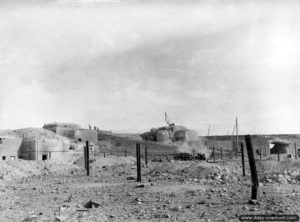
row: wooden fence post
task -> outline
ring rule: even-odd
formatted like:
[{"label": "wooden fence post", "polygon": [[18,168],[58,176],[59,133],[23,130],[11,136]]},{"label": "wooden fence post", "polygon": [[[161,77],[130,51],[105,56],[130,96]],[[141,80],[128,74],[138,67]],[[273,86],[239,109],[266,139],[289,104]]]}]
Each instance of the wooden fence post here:
[{"label": "wooden fence post", "polygon": [[89,143],[90,142],[86,141],[86,164],[87,176],[91,175],[90,174],[89,159]]},{"label": "wooden fence post", "polygon": [[294,143],[295,155],[295,159],[297,159],[298,158],[297,145],[295,141]]},{"label": "wooden fence post", "polygon": [[250,135],[246,135],[245,138],[247,150],[249,162],[251,175],[252,181],[252,187],[251,200],[257,200],[258,186],[258,179],[256,167],[254,155],[253,148],[251,140],[251,136]]},{"label": "wooden fence post", "polygon": [[87,153],[86,146],[84,146],[84,167],[87,171]]},{"label": "wooden fence post", "polygon": [[215,162],[215,147],[213,145],[213,152],[214,164]]},{"label": "wooden fence post", "polygon": [[223,158],[223,150],[221,146],[221,161]]},{"label": "wooden fence post", "polygon": [[241,143],[241,153],[242,167],[242,171],[244,177],[245,175],[245,167],[244,154],[244,150],[243,143]]},{"label": "wooden fence post", "polygon": [[262,158],[262,150],[260,146],[260,161]]},{"label": "wooden fence post", "polygon": [[147,146],[145,146],[145,163],[147,167],[148,161],[148,157]]},{"label": "wooden fence post", "polygon": [[136,146],[136,154],[137,170],[137,182],[141,182],[141,164],[140,149],[140,143],[137,143]]}]

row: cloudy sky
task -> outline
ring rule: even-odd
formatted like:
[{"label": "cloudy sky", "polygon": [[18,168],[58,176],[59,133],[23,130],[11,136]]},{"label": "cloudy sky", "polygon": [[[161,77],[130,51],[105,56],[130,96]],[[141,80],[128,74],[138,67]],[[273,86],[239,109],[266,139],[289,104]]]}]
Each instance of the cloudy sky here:
[{"label": "cloudy sky", "polygon": [[205,135],[210,124],[212,134],[231,134],[236,116],[238,117],[240,133],[300,133],[300,5],[295,1],[240,1],[236,0],[190,1],[123,1],[78,0],[22,1],[0,1],[0,128],[41,127],[44,123],[55,122],[75,122],[86,128],[90,124],[105,130],[137,132],[164,125],[164,112],[168,113],[171,120],[177,124],[187,126],[198,131],[200,135]]}]

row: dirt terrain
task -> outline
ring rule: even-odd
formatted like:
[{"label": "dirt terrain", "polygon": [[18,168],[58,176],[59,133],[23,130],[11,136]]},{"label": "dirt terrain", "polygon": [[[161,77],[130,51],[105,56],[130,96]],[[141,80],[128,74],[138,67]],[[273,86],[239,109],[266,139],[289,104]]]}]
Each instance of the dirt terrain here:
[{"label": "dirt terrain", "polygon": [[[244,214],[300,214],[300,173],[299,162],[295,160],[281,163],[282,167],[274,162],[272,164],[258,163],[259,174],[260,183],[258,204],[253,205],[248,203],[251,191],[250,175],[248,168],[246,177],[242,177],[240,159],[215,163],[210,163],[203,161],[174,161],[150,162],[147,167],[143,162],[142,175],[142,183],[136,183],[135,157],[119,157],[109,156],[105,158],[98,156],[91,166],[91,175],[88,177],[80,162],[76,165],[60,164],[52,161],[36,162],[31,162],[32,167],[23,168],[23,174],[12,176],[2,176],[0,180],[0,211],[1,221],[152,221],[239,221],[238,216]],[[86,204],[91,201],[100,205],[90,208]],[[38,172],[31,169],[43,166],[44,170]],[[6,165],[12,165],[13,161],[7,163],[1,162],[1,169]],[[60,172],[57,167],[62,169]],[[21,162],[27,161],[17,160]],[[273,170],[275,166],[277,170]]]}]

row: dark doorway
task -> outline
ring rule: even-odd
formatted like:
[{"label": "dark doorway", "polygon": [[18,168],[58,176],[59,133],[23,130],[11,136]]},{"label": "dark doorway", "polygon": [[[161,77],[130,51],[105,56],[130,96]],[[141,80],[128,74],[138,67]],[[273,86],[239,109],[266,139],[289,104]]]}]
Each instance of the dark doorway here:
[{"label": "dark doorway", "polygon": [[44,160],[42,161],[47,160],[47,155],[42,155],[42,160]]},{"label": "dark doorway", "polygon": [[2,160],[6,160],[6,156],[2,156]]}]

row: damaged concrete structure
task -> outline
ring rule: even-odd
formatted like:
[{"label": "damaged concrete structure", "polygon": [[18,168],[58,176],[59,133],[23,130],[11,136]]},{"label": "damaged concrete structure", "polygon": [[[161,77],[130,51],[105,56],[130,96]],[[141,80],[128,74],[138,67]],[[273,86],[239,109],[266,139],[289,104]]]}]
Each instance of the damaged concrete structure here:
[{"label": "damaged concrete structure", "polygon": [[56,123],[44,124],[43,128],[53,132],[61,136],[63,136],[71,139],[75,139],[75,137],[76,131],[80,129],[80,126],[76,124],[70,123],[60,123],[54,122]]},{"label": "damaged concrete structure", "polygon": [[146,132],[140,135],[144,140],[154,142],[161,144],[175,147],[176,152],[184,152],[197,155],[199,153],[204,154],[208,157],[210,156],[210,152],[205,144],[205,139],[198,136],[196,131],[187,128],[183,126],[176,126],[175,124],[171,124],[168,126],[161,127],[157,129],[153,128],[148,132]]},{"label": "damaged concrete structure", "polygon": [[22,139],[16,138],[4,137],[0,137],[0,160],[4,160],[17,159],[22,157],[22,155],[20,151],[22,143]]},{"label": "damaged concrete structure", "polygon": [[149,131],[151,132],[146,132],[140,135],[144,140],[162,143],[167,144],[175,142],[183,142],[194,141],[198,140],[198,136],[196,132],[192,130],[190,130],[183,126],[169,125],[170,126],[166,126],[158,128],[159,129],[153,128]]},{"label": "damaged concrete structure", "polygon": [[186,142],[190,142],[199,140],[198,136],[196,132],[192,130],[179,130],[175,132],[173,138],[173,142],[181,142],[179,141]]}]

